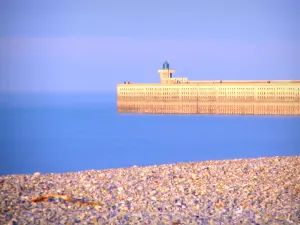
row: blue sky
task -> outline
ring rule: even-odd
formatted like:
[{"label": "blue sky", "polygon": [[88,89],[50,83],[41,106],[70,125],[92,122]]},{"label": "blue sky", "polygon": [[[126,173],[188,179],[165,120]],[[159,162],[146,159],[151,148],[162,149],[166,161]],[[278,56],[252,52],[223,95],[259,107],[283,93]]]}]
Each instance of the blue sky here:
[{"label": "blue sky", "polygon": [[167,59],[175,69],[174,76],[198,79],[300,79],[300,0],[284,0],[204,1],[196,0],[174,1],[120,1],[111,0],[86,1],[64,1],[0,0],[0,92],[45,92],[49,93],[74,92],[115,92],[115,84],[128,80],[135,82],[159,82],[158,70]]}]

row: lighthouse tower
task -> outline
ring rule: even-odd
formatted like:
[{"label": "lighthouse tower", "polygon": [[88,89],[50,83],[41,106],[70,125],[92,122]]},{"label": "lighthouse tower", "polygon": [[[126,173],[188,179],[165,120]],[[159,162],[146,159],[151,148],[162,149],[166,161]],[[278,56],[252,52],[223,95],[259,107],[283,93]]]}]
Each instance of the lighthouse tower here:
[{"label": "lighthouse tower", "polygon": [[169,66],[169,64],[166,60],[163,65],[163,68],[158,70],[158,72],[160,75],[160,83],[163,84],[169,83],[171,77],[172,79],[172,74],[175,72],[174,69],[170,69]]}]

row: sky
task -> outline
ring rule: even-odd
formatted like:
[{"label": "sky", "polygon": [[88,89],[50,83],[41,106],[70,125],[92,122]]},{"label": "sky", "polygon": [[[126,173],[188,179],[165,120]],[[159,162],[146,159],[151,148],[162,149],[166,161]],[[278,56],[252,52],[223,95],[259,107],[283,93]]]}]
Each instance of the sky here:
[{"label": "sky", "polygon": [[259,79],[300,79],[300,0],[263,0],[223,1],[211,0],[207,1],[195,0],[178,1],[160,0],[143,1],[139,0],[116,1],[92,0],[56,0],[25,0],[0,0],[0,92],[9,93],[86,93],[115,92],[117,83],[128,81],[135,83],[148,83],[159,82],[158,70],[166,59],[175,70],[174,77],[187,77],[194,80]]}]

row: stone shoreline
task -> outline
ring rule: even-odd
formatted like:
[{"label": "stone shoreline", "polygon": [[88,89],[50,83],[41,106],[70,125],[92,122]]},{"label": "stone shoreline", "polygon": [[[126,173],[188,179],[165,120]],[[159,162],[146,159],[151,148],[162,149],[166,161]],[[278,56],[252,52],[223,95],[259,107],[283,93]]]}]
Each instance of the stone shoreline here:
[{"label": "stone shoreline", "polygon": [[250,159],[212,161],[183,163],[155,166],[125,168],[57,174],[14,175],[0,176],[0,224],[117,224],[275,224],[300,224],[300,155],[291,157],[277,157]]}]

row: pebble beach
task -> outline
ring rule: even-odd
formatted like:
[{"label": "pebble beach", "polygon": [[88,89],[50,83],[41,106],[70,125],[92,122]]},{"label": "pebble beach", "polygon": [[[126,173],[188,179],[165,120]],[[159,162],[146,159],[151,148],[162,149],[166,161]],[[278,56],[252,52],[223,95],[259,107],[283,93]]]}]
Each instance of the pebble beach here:
[{"label": "pebble beach", "polygon": [[300,155],[291,157],[277,157],[229,160],[194,162],[142,167],[133,166],[128,168],[97,170],[57,174],[41,174],[37,172],[30,175],[12,175],[0,176],[0,224],[158,224],[300,224]]}]

